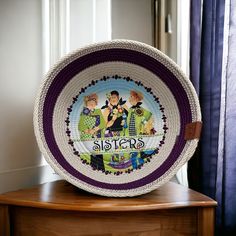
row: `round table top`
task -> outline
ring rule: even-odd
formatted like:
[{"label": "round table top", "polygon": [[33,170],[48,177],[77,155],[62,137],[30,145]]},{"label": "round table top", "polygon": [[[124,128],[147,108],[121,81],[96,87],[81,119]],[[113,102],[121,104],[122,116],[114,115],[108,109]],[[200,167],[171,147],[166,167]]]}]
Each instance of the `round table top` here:
[{"label": "round table top", "polygon": [[202,194],[181,185],[171,182],[169,182],[156,190],[144,195],[136,197],[116,198],[97,196],[79,189],[64,180],[60,180],[58,181],[50,182],[33,187],[12,192],[5,193],[0,195],[0,204],[32,207],[50,209],[77,211],[98,211],[102,212],[131,211],[139,211],[177,208],[188,207],[213,207],[217,205],[216,201]]}]

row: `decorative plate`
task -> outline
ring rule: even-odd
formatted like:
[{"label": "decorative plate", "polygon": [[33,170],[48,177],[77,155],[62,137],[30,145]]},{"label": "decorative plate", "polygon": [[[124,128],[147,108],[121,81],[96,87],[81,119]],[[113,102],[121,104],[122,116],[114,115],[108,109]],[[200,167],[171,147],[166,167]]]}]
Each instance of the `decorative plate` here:
[{"label": "decorative plate", "polygon": [[186,163],[193,154],[198,142],[201,117],[199,103],[193,86],[175,63],[162,53],[153,47],[135,41],[121,40],[114,40],[109,42],[94,44],[80,49],[66,56],[51,69],[41,87],[35,104],[34,123],[36,137],[41,151],[48,162],[58,174],[74,185],[87,191],[101,195],[119,197],[140,195],[151,191],[165,183],[173,177],[182,165]]}]

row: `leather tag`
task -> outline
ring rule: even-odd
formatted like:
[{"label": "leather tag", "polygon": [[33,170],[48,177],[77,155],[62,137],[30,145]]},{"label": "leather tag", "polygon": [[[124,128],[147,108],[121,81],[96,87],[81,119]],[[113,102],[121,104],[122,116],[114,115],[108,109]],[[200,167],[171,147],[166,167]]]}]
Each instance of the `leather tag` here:
[{"label": "leather tag", "polygon": [[185,130],[185,140],[200,139],[201,132],[202,126],[202,122],[198,121],[197,122],[193,122],[186,125]]}]

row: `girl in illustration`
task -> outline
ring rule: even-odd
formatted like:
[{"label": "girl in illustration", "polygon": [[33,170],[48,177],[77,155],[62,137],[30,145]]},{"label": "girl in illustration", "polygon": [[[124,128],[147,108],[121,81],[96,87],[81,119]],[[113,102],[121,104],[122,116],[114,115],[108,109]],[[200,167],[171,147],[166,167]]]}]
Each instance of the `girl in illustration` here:
[{"label": "girl in illustration", "polygon": [[129,101],[131,105],[131,106],[128,111],[127,124],[127,128],[125,128],[125,135],[128,136],[147,135],[151,134],[150,132],[154,130],[153,127],[153,122],[152,113],[141,106],[142,105],[143,95],[141,92],[132,90],[130,93]]},{"label": "girl in illustration", "polygon": [[108,100],[106,100],[106,104],[100,109],[104,109],[103,113],[106,124],[106,135],[111,137],[114,136],[121,136],[124,127],[127,127],[127,123],[128,109],[126,105],[125,106],[126,101],[123,101],[119,96],[119,92],[115,90],[113,91],[112,91],[108,94],[107,95]]},{"label": "girl in illustration", "polygon": [[93,138],[100,138],[105,135],[104,134],[105,128],[105,123],[101,110],[96,108],[96,107],[98,103],[98,98],[97,94],[94,93],[84,97],[84,107],[80,115],[80,119],[79,121],[78,128],[80,132],[80,136],[81,140],[87,140]]},{"label": "girl in illustration", "polygon": [[[79,121],[78,128],[80,132],[80,137],[82,141],[87,140],[94,138],[99,138],[104,137],[105,126],[105,122],[102,113],[100,109],[96,109],[96,107],[98,103],[98,98],[97,94],[94,93],[84,97],[84,107],[80,115],[80,119]],[[94,170],[100,170],[105,171],[105,167],[104,163],[103,156],[102,154],[91,154],[90,157],[90,164]]]}]

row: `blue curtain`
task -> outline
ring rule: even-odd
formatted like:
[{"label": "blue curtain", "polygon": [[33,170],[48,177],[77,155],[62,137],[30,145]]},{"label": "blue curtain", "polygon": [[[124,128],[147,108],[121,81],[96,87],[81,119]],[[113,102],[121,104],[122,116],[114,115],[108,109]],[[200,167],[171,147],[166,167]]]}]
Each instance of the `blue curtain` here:
[{"label": "blue curtain", "polygon": [[[199,96],[202,111],[203,121],[203,127],[201,139],[198,150],[189,164],[189,186],[217,200],[218,204],[216,212],[216,234],[221,235],[236,235],[236,42],[236,2],[228,0],[191,0],[190,47],[190,76]],[[203,4],[201,10],[201,1]],[[228,12],[230,14],[224,15]],[[229,9],[229,11],[224,10]]]},{"label": "blue curtain", "polygon": [[222,215],[222,219],[217,221],[222,224],[226,230],[224,231],[228,234],[236,235],[236,2],[232,0],[227,2],[226,9],[225,26],[224,53],[222,81],[221,112],[219,146],[217,186],[221,186],[217,190],[216,197],[218,200],[220,208],[218,210],[219,215]]}]

